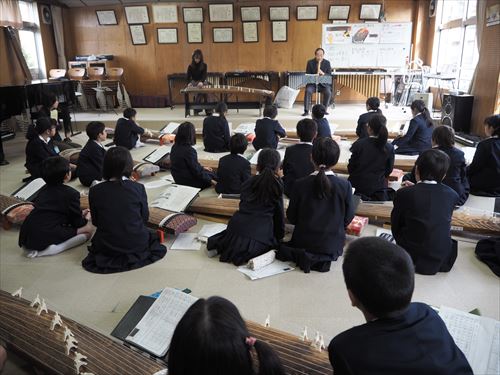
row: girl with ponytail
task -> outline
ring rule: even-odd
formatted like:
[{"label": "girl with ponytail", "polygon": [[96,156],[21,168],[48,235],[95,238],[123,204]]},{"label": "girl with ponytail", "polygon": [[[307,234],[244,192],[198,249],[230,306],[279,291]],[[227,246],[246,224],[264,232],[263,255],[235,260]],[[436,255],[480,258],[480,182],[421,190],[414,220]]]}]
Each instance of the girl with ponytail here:
[{"label": "girl with ponytail", "polygon": [[296,181],[293,187],[287,212],[288,221],[295,225],[291,241],[280,245],[276,258],[286,261],[294,261],[306,274],[312,270],[323,272],[328,272],[332,262],[342,255],[345,238],[345,229],[354,217],[354,208],[352,202],[352,186],[347,180],[335,176],[331,169],[337,164],[340,154],[340,149],[336,142],[330,138],[322,137],[314,141],[312,151],[312,158],[316,171],[310,175]]},{"label": "girl with ponytail", "polygon": [[279,153],[273,149],[264,149],[259,152],[257,167],[258,174],[250,178],[242,185],[241,190],[239,209],[230,220],[226,230],[209,238],[207,245],[208,250],[217,250],[221,262],[230,262],[236,265],[240,265],[248,262],[252,258],[262,254],[276,247],[284,235],[283,185],[278,175],[281,162]]},{"label": "girl with ponytail", "polygon": [[168,375],[210,375],[227,374],[250,375],[285,375],[285,372],[277,355],[267,343],[258,340],[251,336],[244,321],[235,305],[226,299],[216,296],[206,299],[199,299],[189,308],[177,325],[171,341],[168,357]]},{"label": "girl with ponytail", "polygon": [[380,99],[377,97],[369,97],[366,102],[366,108],[367,112],[361,115],[358,119],[357,127],[356,129],[356,133],[359,138],[365,138],[369,136],[367,129],[368,124],[371,117],[378,114],[383,114],[380,108]]},{"label": "girl with ponytail", "polygon": [[389,188],[387,180],[392,171],[394,163],[394,148],[391,144],[387,142],[388,136],[388,131],[386,125],[386,119],[383,115],[375,114],[370,120],[367,129],[369,137],[359,139],[353,144],[350,150],[351,154],[348,165],[349,180],[355,189],[355,194],[360,196],[362,200],[379,201],[393,200],[394,190]]},{"label": "girl with ponytail", "polygon": [[412,113],[414,117],[410,122],[407,133],[403,136],[397,137],[392,143],[395,147],[395,154],[414,155],[418,155],[424,151],[432,148],[431,137],[432,139],[433,125],[429,110],[425,107],[425,103],[421,100],[414,100],[411,105]]}]

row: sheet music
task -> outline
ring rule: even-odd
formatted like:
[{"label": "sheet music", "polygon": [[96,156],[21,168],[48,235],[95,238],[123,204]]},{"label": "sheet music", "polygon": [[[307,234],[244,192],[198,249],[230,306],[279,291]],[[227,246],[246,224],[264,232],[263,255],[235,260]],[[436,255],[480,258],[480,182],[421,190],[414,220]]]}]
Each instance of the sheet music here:
[{"label": "sheet music", "polygon": [[441,307],[439,313],[455,342],[462,351],[469,362],[475,374],[498,374],[500,370],[499,357],[500,322],[496,320],[467,313],[462,311],[447,307]]},{"label": "sheet music", "polygon": [[200,189],[187,186],[180,185],[172,184],[167,186],[163,193],[151,203],[151,207],[155,207],[167,210],[176,212],[180,212],[184,211],[191,202],[199,193]]},{"label": "sheet music", "polygon": [[207,242],[208,238],[225,230],[226,230],[227,226],[226,224],[218,223],[214,224],[208,224],[204,225],[200,231],[197,236],[198,240],[203,242]]},{"label": "sheet music", "polygon": [[255,123],[240,123],[237,128],[233,130],[233,133],[240,133],[245,135],[253,133],[255,128]]},{"label": "sheet music", "polygon": [[160,130],[160,134],[173,134],[177,129],[180,125],[180,123],[172,122],[170,122],[161,129]]},{"label": "sheet music", "polygon": [[171,250],[200,250],[201,244],[197,239],[198,234],[194,233],[180,233],[175,240],[171,247]]},{"label": "sheet music", "polygon": [[[250,163],[253,165],[257,165],[258,157],[258,156],[262,149],[261,149],[254,154],[250,160]],[[280,155],[281,161],[284,159],[285,151],[285,149],[279,149],[277,150]]]},{"label": "sheet music", "polygon": [[274,262],[256,271],[251,270],[248,266],[242,266],[237,269],[240,273],[241,272],[250,278],[252,281],[275,275],[276,275],[294,270],[295,268],[286,263],[278,260],[275,260]]},{"label": "sheet music", "polygon": [[270,251],[257,257],[250,259],[247,265],[248,267],[254,271],[257,271],[272,263],[276,258],[276,253],[274,250],[270,250]]},{"label": "sheet music", "polygon": [[143,348],[152,353],[158,357],[163,357],[167,352],[175,329],[178,323],[189,308],[197,299],[197,298],[180,291],[170,288],[165,288],[157,299],[125,340]]},{"label": "sheet music", "polygon": [[37,178],[29,183],[25,187],[13,194],[14,197],[24,200],[28,200],[39,191],[42,187],[46,185],[45,181],[41,178]]},{"label": "sheet music", "polygon": [[166,145],[158,147],[154,152],[153,152],[146,156],[143,160],[154,164],[156,163],[171,152],[171,146],[167,145]]}]

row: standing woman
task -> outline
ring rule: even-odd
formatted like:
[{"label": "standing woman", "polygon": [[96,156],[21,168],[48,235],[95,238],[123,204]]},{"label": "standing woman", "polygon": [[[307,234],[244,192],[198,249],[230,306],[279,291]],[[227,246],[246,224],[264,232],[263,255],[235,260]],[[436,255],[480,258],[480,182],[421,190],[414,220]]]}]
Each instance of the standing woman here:
[{"label": "standing woman", "polygon": [[[193,53],[192,58],[192,63],[188,66],[187,75],[188,87],[196,87],[201,88],[208,85],[207,78],[207,65],[204,61],[202,52],[200,49],[196,49]],[[207,98],[206,94],[196,94],[195,99],[195,104],[199,104],[203,100],[206,104]],[[202,111],[200,110],[194,110],[194,114],[197,115]],[[206,111],[207,115],[208,115],[210,111]]]},{"label": "standing woman", "polygon": [[433,129],[434,129],[432,119],[429,111],[422,100],[414,100],[411,105],[411,110],[414,117],[411,121],[407,133],[403,136],[397,137],[392,143],[395,147],[395,154],[414,155],[418,155],[432,147],[432,143],[431,141]]}]

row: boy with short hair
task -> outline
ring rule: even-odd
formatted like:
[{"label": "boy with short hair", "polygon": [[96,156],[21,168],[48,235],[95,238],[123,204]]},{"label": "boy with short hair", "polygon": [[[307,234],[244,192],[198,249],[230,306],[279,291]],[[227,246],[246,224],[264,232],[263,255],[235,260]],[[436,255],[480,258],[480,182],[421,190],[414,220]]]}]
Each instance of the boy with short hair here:
[{"label": "boy with short hair", "polygon": [[316,122],[317,126],[317,137],[332,137],[330,125],[328,119],[324,117],[326,113],[326,107],[322,104],[315,104],[312,108],[312,119]]},{"label": "boy with short hair", "polygon": [[123,113],[123,117],[119,119],[116,124],[114,138],[114,142],[116,146],[122,146],[130,150],[133,148],[144,146],[144,145],[140,140],[140,136],[143,134],[148,135],[152,135],[148,130],[141,127],[136,123],[136,119],[137,111],[132,108],[126,108]]},{"label": "boy with short hair", "polygon": [[253,141],[253,145],[256,151],[257,151],[263,148],[270,148],[277,149],[279,139],[285,137],[286,137],[286,131],[276,119],[278,112],[277,107],[273,105],[269,105],[264,108],[264,118],[256,120],[255,137]]},{"label": "boy with short hair", "polygon": [[89,139],[81,151],[78,158],[76,174],[79,178],[80,182],[85,186],[90,186],[94,180],[100,181],[102,178],[102,168],[105,152],[106,152],[102,142],[105,141],[107,136],[104,123],[97,121],[91,121],[86,128],[86,132]]},{"label": "boy with short hair", "polygon": [[217,172],[217,179],[218,183],[215,187],[216,192],[220,194],[241,194],[241,185],[251,177],[251,168],[250,163],[243,155],[247,148],[248,142],[245,135],[237,133],[233,135],[230,139],[229,145],[231,153],[221,158],[218,165]]},{"label": "boy with short hair", "polygon": [[411,258],[402,248],[384,239],[376,237],[363,237],[351,243],[345,253],[342,268],[349,297],[353,306],[359,308],[368,322],[352,328],[334,337],[328,346],[329,356],[335,375],[356,374],[412,375],[429,374],[452,375],[473,373],[468,361],[455,343],[439,315],[428,305],[421,303],[411,303],[414,286],[414,272]]}]

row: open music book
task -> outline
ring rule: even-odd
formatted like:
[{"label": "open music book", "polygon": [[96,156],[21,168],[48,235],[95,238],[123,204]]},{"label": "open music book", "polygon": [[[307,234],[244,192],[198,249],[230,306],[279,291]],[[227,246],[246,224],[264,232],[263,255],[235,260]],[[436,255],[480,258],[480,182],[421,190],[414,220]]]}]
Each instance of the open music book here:
[{"label": "open music book", "polygon": [[142,159],[147,162],[149,162],[155,164],[159,162],[162,159],[170,154],[171,150],[171,146],[167,145],[165,145],[159,147]]},{"label": "open music book", "polygon": [[176,212],[183,212],[191,203],[198,195],[200,189],[187,186],[174,184],[169,184],[165,189],[162,194],[151,203],[151,207],[155,207],[166,210]]},{"label": "open music book", "polygon": [[233,133],[240,133],[246,135],[254,133],[255,125],[255,123],[240,123],[237,128],[233,130]]},{"label": "open music book", "polygon": [[[261,149],[254,154],[250,160],[249,160],[252,165],[257,165],[258,157],[262,149]],[[279,149],[277,150],[280,155],[281,161],[283,161],[286,149]]]},{"label": "open music book", "polygon": [[197,299],[197,298],[178,290],[170,288],[165,288],[157,299],[153,303],[135,326],[126,336],[125,341],[150,353],[157,357],[164,357],[168,351],[173,334],[178,323],[189,308]]},{"label": "open music book", "polygon": [[45,181],[41,178],[37,178],[24,185],[19,189],[14,192],[11,196],[27,201],[32,201],[36,196],[40,190],[42,188],[46,185]]},{"label": "open music book", "polygon": [[175,134],[177,129],[180,125],[180,123],[172,122],[170,122],[161,129],[160,128],[160,133],[161,135],[166,134]]}]

